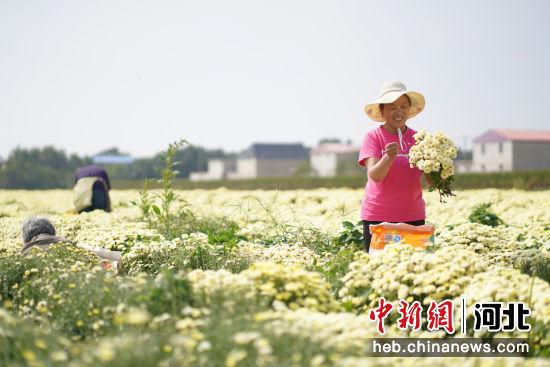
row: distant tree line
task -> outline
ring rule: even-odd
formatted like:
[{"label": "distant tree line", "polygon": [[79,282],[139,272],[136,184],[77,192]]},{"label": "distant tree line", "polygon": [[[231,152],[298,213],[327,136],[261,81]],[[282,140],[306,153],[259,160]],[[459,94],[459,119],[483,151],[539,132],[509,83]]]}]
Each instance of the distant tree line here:
[{"label": "distant tree line", "polygon": [[[7,160],[0,168],[0,189],[40,189],[69,188],[73,186],[75,174],[78,168],[92,163],[92,157],[81,157],[75,154],[69,155],[62,151],[48,145],[47,147],[27,149],[17,148],[11,152]],[[160,171],[164,163],[162,153],[157,153],[153,157],[137,159],[131,164],[103,165],[112,180],[152,179],[160,178]],[[177,178],[189,178],[191,172],[207,170],[207,163],[210,158],[235,158],[236,154],[229,154],[221,150],[207,150],[201,147],[193,146],[188,146],[176,153],[174,169],[178,172]],[[305,161],[296,174],[298,176],[309,176],[312,169],[309,161]],[[457,159],[472,159],[472,151],[459,151]],[[126,155],[116,148],[112,148],[97,154]],[[342,173],[340,168],[338,174],[344,174],[348,171]]]},{"label": "distant tree line", "polygon": [[58,150],[53,147],[49,146],[44,148],[37,148],[27,149],[17,148],[12,151],[2,168],[0,170],[0,188],[13,189],[33,189],[64,188],[69,187],[74,179],[75,170],[80,167],[91,163],[91,158],[81,158],[74,154],[67,157],[64,151]]},{"label": "distant tree line", "polygon": [[[49,146],[42,148],[35,148],[29,149],[17,148],[11,152],[6,161],[0,169],[0,189],[40,189],[69,188],[73,186],[75,174],[78,168],[92,163],[92,157],[80,157],[75,154],[68,155],[62,150]],[[178,178],[188,178],[192,171],[206,171],[208,159],[234,157],[234,154],[227,154],[220,150],[207,150],[203,148],[194,146],[188,146],[176,153],[174,169],[178,171]],[[103,165],[111,179],[131,179],[160,178],[160,170],[164,164],[162,152],[150,158],[136,159],[132,164],[122,165]],[[106,154],[123,155],[117,148],[112,148],[99,154]]]}]

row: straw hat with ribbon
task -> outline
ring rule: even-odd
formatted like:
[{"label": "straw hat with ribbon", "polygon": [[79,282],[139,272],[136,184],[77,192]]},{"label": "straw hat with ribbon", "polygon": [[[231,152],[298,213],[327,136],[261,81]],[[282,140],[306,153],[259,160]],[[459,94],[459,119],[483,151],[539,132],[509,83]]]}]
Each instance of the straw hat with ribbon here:
[{"label": "straw hat with ribbon", "polygon": [[375,121],[384,122],[384,119],[380,110],[380,104],[392,103],[405,94],[409,97],[411,104],[409,111],[408,118],[409,119],[415,116],[423,110],[425,106],[425,100],[423,95],[417,92],[407,90],[406,86],[402,83],[397,81],[385,83],[381,88],[378,99],[370,103],[365,106],[365,112],[367,113],[368,117]]}]

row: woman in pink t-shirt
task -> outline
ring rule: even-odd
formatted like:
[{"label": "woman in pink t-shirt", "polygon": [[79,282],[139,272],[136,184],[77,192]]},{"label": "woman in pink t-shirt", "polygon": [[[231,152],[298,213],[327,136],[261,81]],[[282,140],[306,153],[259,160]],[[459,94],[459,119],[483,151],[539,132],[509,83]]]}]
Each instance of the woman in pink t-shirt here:
[{"label": "woman in pink t-shirt", "polygon": [[367,167],[368,178],[363,199],[361,205],[361,218],[363,222],[364,245],[368,253],[371,237],[369,225],[384,222],[397,223],[401,222],[419,226],[425,224],[425,203],[422,196],[421,177],[423,172],[416,168],[410,168],[408,156],[409,149],[416,143],[413,136],[416,132],[406,125],[407,120],[415,116],[422,111],[425,105],[424,97],[419,93],[407,90],[404,84],[399,82],[391,82],[383,85],[378,99],[365,107],[366,114],[373,120],[384,124],[367,133],[361,146],[358,163]]}]

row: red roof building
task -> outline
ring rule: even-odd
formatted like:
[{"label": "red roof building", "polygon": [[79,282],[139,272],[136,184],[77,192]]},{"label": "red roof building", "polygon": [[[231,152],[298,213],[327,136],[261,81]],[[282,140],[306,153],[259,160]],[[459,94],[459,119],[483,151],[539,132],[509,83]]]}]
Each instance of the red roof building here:
[{"label": "red roof building", "polygon": [[550,130],[522,130],[500,129],[496,129],[494,130],[490,130],[481,135],[475,139],[474,138],[474,143],[481,142],[489,142],[512,141],[529,141],[533,142],[537,141],[544,142],[550,142]]},{"label": "red roof building", "polygon": [[473,140],[474,144],[473,149],[473,170],[481,172],[508,171],[514,171],[544,169],[550,169],[550,130],[500,129],[493,129],[482,134]]}]

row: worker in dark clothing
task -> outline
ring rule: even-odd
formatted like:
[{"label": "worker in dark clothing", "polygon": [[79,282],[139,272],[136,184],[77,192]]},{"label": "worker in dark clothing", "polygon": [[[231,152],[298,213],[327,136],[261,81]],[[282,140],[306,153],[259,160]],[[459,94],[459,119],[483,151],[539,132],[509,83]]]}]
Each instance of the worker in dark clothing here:
[{"label": "worker in dark clothing", "polygon": [[75,182],[84,177],[98,177],[103,179],[109,189],[111,189],[110,182],[106,171],[102,168],[98,166],[94,165],[90,165],[78,169],[76,176]]},{"label": "worker in dark clothing", "polygon": [[100,167],[93,165],[83,167],[78,170],[75,178],[74,199],[75,208],[78,213],[87,212],[98,209],[103,210],[108,212],[111,211],[110,197],[109,196],[110,184],[108,176],[105,170]]}]

